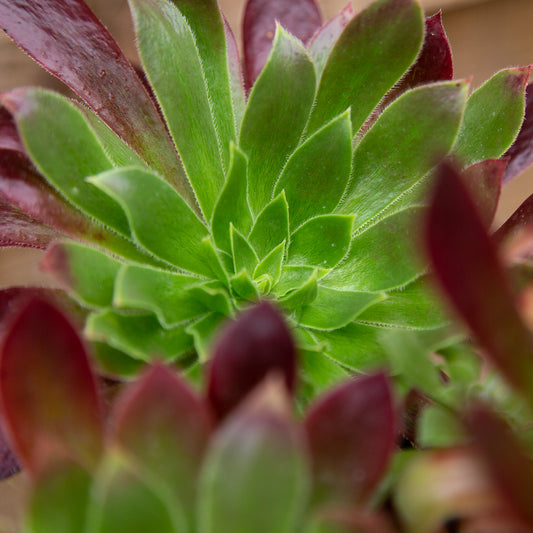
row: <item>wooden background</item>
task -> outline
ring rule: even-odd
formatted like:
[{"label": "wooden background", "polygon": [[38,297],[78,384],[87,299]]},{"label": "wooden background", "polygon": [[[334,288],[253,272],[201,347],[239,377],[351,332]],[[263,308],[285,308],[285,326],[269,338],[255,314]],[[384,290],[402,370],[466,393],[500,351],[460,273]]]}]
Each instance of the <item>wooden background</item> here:
[{"label": "wooden background", "polygon": [[[494,72],[502,68],[533,63],[533,0],[422,0],[427,14],[433,14],[440,6],[443,10],[443,20],[453,49],[456,78],[473,77],[473,85],[478,86]],[[58,89],[60,85],[20,52],[3,34],[0,38],[0,92],[22,85],[42,85]],[[34,250],[0,250],[0,286],[29,283],[44,282],[36,266],[42,255]],[[128,9],[125,0],[87,0],[98,16],[103,20],[130,58],[136,58]],[[17,529],[15,525],[25,487],[24,476],[18,476],[0,484],[0,533],[15,533]],[[533,191],[533,171],[528,171],[505,187],[497,218],[500,223],[522,200]],[[239,25],[244,0],[220,0],[221,6],[237,34],[240,34]],[[345,6],[348,0],[319,0],[325,20]],[[360,9],[369,4],[370,0],[353,0],[355,9]]]}]

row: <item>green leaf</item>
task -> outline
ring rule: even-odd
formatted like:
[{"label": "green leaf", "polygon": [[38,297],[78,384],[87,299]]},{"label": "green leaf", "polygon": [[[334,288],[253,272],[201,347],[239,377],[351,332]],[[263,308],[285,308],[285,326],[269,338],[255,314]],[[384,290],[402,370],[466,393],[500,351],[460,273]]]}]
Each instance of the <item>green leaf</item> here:
[{"label": "green leaf", "polygon": [[233,259],[234,269],[236,273],[244,269],[248,271],[253,272],[259,261],[259,260],[254,250],[248,240],[240,233],[232,225],[230,229],[231,237],[231,247]]},{"label": "green leaf", "polygon": [[231,223],[241,234],[248,234],[252,224],[252,218],[247,197],[247,159],[243,152],[233,144],[231,144],[230,152],[231,156],[230,168],[226,182],[215,205],[211,226],[214,240],[218,247],[228,252],[231,252],[230,231]]},{"label": "green leaf", "polygon": [[350,323],[364,310],[385,298],[383,294],[359,292],[342,291],[319,286],[317,298],[309,305],[303,308],[298,320],[302,326],[323,330],[330,330],[342,328]]},{"label": "green leaf", "polygon": [[418,278],[425,269],[416,252],[417,236],[415,230],[417,222],[423,209],[419,207],[412,207],[383,219],[353,238],[348,254],[341,264],[334,269],[322,280],[326,286],[342,289],[371,292],[388,290],[404,286]]},{"label": "green leaf", "polygon": [[270,201],[278,177],[288,157],[297,146],[308,118],[314,98],[316,81],[314,67],[302,43],[278,26],[270,55],[264,68],[254,85],[249,97],[242,124],[239,144],[249,158],[248,176],[250,205],[255,215]]},{"label": "green leaf", "polygon": [[314,216],[326,214],[332,212],[340,201],[347,184],[350,175],[352,155],[352,133],[349,111],[333,120],[314,134],[295,150],[288,161],[275,187],[275,194],[285,191],[289,207],[290,221],[292,231],[308,219]]},{"label": "green leaf", "polygon": [[405,93],[388,106],[357,146],[354,153],[352,172],[353,178],[346,192],[345,199],[336,211],[346,214],[355,214],[354,228],[358,228],[388,206],[399,199],[422,179],[433,167],[437,157],[441,157],[450,150],[455,140],[461,120],[467,91],[467,84],[463,82],[446,82],[419,87]]},{"label": "green leaf", "polygon": [[203,69],[213,115],[216,126],[216,132],[220,142],[222,155],[225,167],[229,166],[230,156],[230,145],[235,139],[235,123],[231,90],[229,85],[230,79],[227,51],[228,42],[226,38],[223,18],[216,0],[204,0],[200,2],[196,0],[172,0],[186,19],[191,29],[196,44]]},{"label": "green leaf", "polygon": [[489,158],[498,158],[510,147],[518,133],[524,116],[525,90],[530,67],[503,70],[496,74],[475,91],[468,99],[461,128],[454,147],[454,152],[464,167]]},{"label": "green leaf", "polygon": [[230,280],[230,284],[233,291],[237,296],[245,300],[253,301],[257,301],[259,298],[259,292],[255,283],[254,283],[246,270],[242,270],[237,274],[233,276]]},{"label": "green leaf", "polygon": [[227,318],[227,317],[216,312],[211,312],[203,317],[199,320],[192,323],[186,327],[185,331],[192,336],[194,342],[194,346],[200,362],[203,363],[207,361],[210,351],[211,344],[214,336],[219,327]]},{"label": "green leaf", "polygon": [[80,467],[72,463],[58,465],[36,481],[32,489],[26,514],[27,531],[34,533],[78,533],[83,530],[86,518],[90,489],[92,479],[87,472]]},{"label": "green leaf", "polygon": [[106,342],[118,350],[125,352],[134,358],[147,362],[158,359],[166,361],[172,361],[192,351],[193,347],[193,340],[183,327],[179,326],[171,329],[164,329],[158,321],[155,315],[126,315],[110,310],[90,314],[86,322],[85,333],[89,339],[101,342]]},{"label": "green leaf", "polygon": [[272,281],[272,285],[276,284],[280,277],[285,253],[285,241],[284,241],[271,251],[256,267],[253,274],[253,278],[257,279],[265,275],[268,275]]},{"label": "green leaf", "polygon": [[444,312],[442,301],[434,292],[428,281],[427,277],[423,276],[402,288],[387,293],[387,298],[367,309],[358,317],[358,321],[368,322],[385,326],[400,327],[407,327],[417,329],[432,329],[441,327],[449,323],[449,319]]},{"label": "green leaf", "polygon": [[[182,14],[171,3],[152,0],[131,0],[138,45],[142,63],[159,102],[189,179],[206,219],[210,219],[218,195],[224,184],[224,173],[220,147],[210,101],[217,96],[209,94],[202,63],[193,33]],[[217,86],[224,81],[215,82],[212,76],[216,75],[213,71],[209,77]],[[205,36],[202,48],[205,54]],[[224,48],[222,39],[219,48]]]},{"label": "green leaf", "polygon": [[156,315],[160,323],[166,328],[172,328],[195,317],[205,314],[206,310],[205,306],[196,299],[187,288],[194,284],[198,283],[198,278],[181,274],[138,265],[123,265],[116,279],[113,300],[113,306],[120,308],[130,308],[151,311]]},{"label": "green leaf", "polygon": [[100,342],[91,342],[91,351],[97,370],[104,375],[119,375],[124,378],[135,377],[144,366],[145,363],[131,357],[122,351],[115,348],[106,343]]},{"label": "green leaf", "polygon": [[230,85],[237,137],[239,136],[243,116],[246,104],[246,99],[243,74],[239,49],[234,35],[226,19],[224,21],[226,41],[226,45],[228,57],[229,79]]},{"label": "green leaf", "polygon": [[48,249],[46,257],[41,264],[41,268],[51,273],[62,286],[68,291],[69,295],[85,306],[94,308],[111,306],[113,299],[114,281],[123,263],[92,247],[72,241],[63,241],[55,243]]},{"label": "green leaf", "polygon": [[285,293],[279,300],[279,302],[283,308],[292,309],[309,304],[315,300],[318,294],[317,275],[316,270],[313,270],[311,276],[303,283],[298,287]]},{"label": "green leaf", "polygon": [[288,292],[302,285],[316,272],[317,279],[320,279],[326,275],[329,271],[328,269],[317,268],[308,266],[283,265],[280,279],[274,288],[277,295],[282,296]]},{"label": "green leaf", "polygon": [[340,36],[330,54],[321,77],[315,104],[307,131],[311,133],[350,107],[353,131],[357,131],[390,88],[398,81],[415,59],[421,47],[424,33],[424,20],[422,11],[418,2],[414,0],[381,0],[374,3],[351,21]]},{"label": "green leaf", "polygon": [[217,280],[194,284],[187,290],[192,300],[199,302],[204,305],[207,310],[213,311],[228,316],[233,316],[233,309],[228,292],[224,284]]},{"label": "green leaf", "polygon": [[199,259],[207,269],[209,277],[219,279],[225,286],[229,288],[229,281],[228,272],[226,271],[223,258],[225,254],[224,252],[219,253],[219,252],[214,245],[211,236],[205,236],[202,240],[198,248],[197,253]]},{"label": "green leaf", "polygon": [[438,405],[432,405],[423,409],[418,423],[417,436],[417,444],[424,448],[433,447],[450,447],[465,443],[465,435],[460,422],[457,418],[450,410]]},{"label": "green leaf", "polygon": [[174,265],[189,271],[210,276],[211,272],[209,265],[198,252],[200,241],[209,234],[207,229],[192,210],[171,186],[153,173],[139,168],[122,168],[103,173],[90,178],[90,182],[105,192],[121,205],[128,218],[132,233],[139,244],[160,258]]},{"label": "green leaf", "polygon": [[181,533],[185,531],[185,521],[181,507],[179,503],[170,499],[162,486],[157,485],[152,479],[150,484],[147,479],[141,478],[138,471],[123,458],[117,455],[108,457],[95,481],[95,485],[92,491],[92,500],[89,508],[87,533],[116,533],[120,531],[131,533],[145,533],[149,531],[156,531],[160,533]]},{"label": "green leaf", "polygon": [[269,253],[283,241],[289,242],[289,215],[287,201],[284,193],[282,192],[267,205],[261,212],[257,218],[249,236],[249,241],[261,259]]},{"label": "green leaf", "polygon": [[332,268],[339,263],[349,249],[352,229],[353,216],[335,215],[324,215],[314,217],[303,224],[292,234],[288,254],[287,262],[296,265],[300,264],[304,265],[319,266],[325,268]]},{"label": "green leaf", "polygon": [[112,199],[86,182],[84,178],[112,169],[112,164],[82,113],[66,98],[53,92],[40,89],[27,89],[19,95],[10,94],[10,102],[20,135],[33,162],[50,183],[68,200],[86,214],[93,217],[122,234],[129,237],[130,233],[127,220],[119,205]]}]

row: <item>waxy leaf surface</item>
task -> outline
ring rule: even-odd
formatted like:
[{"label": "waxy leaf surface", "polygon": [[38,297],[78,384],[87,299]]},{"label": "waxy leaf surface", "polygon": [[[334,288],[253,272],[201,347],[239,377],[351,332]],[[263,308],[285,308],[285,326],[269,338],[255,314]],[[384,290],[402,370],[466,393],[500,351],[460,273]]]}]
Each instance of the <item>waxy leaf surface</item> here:
[{"label": "waxy leaf surface", "polygon": [[243,22],[244,64],[246,79],[246,87],[250,89],[266,63],[276,30],[276,22],[304,43],[310,39],[321,24],[321,15],[315,0],[293,0],[289,2],[282,0],[274,0],[265,2],[264,0],[251,0],[246,3]]},{"label": "waxy leaf surface", "polygon": [[358,131],[372,111],[391,87],[398,81],[415,59],[422,44],[424,28],[422,11],[418,2],[411,0],[379,0],[353,18],[344,30],[330,54],[321,76],[316,100],[307,130],[311,134],[324,124],[351,107],[352,131]]},{"label": "waxy leaf surface", "polygon": [[337,210],[346,214],[355,214],[354,230],[388,206],[421,180],[435,164],[436,158],[441,157],[450,150],[455,140],[461,120],[466,97],[467,85],[462,82],[444,82],[414,89],[402,95],[387,108],[357,146],[354,153],[352,171],[353,178],[348,187],[345,199]]},{"label": "waxy leaf surface", "polygon": [[161,172],[191,202],[192,196],[172,143],[156,107],[142,83],[114,40],[82,0],[57,0],[52,3],[40,0],[30,2],[22,1],[0,0],[0,19],[5,30],[19,46],[46,69],[61,80],[80,96],[105,123],[140,154],[155,169]]},{"label": "waxy leaf surface", "polygon": [[17,455],[32,474],[39,475],[54,464],[69,459],[76,461],[85,468],[93,469],[98,461],[102,444],[102,414],[94,376],[90,368],[87,354],[80,338],[73,327],[61,313],[44,300],[33,299],[26,303],[7,331],[1,352],[0,369],[2,385],[0,389],[4,428],[9,434]]},{"label": "waxy leaf surface", "polygon": [[[209,100],[210,96],[206,84],[205,75],[193,33],[183,16],[171,3],[152,0],[131,0],[134,16],[140,54],[144,67],[161,107],[203,214],[208,220],[212,213],[217,196],[224,183],[224,172],[214,119]],[[225,149],[229,151],[229,142]]]},{"label": "waxy leaf surface", "polygon": [[250,93],[241,128],[239,145],[248,157],[248,177],[250,205],[254,214],[258,213],[271,199],[276,181],[288,157],[297,146],[309,115],[315,94],[316,79],[313,64],[302,44],[278,26],[272,50],[264,69]]},{"label": "waxy leaf surface", "polygon": [[519,131],[524,116],[525,90],[529,75],[530,67],[503,70],[496,74],[475,91],[469,98],[465,109],[463,121],[454,148],[454,152],[460,163],[466,166],[488,158],[498,158],[511,146]]}]

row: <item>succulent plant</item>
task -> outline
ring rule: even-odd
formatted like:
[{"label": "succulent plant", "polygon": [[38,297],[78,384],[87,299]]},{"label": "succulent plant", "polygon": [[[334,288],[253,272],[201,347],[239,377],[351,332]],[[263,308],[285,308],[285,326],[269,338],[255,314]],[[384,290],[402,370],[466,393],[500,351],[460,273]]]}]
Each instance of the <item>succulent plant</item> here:
[{"label": "succulent plant", "polygon": [[504,69],[468,97],[468,81],[453,81],[450,49],[438,14],[425,20],[416,0],[379,0],[356,16],[349,6],[324,26],[314,0],[248,1],[244,19],[244,80],[237,45],[214,0],[130,0],[144,76],[139,77],[109,34],[82,0],[30,1],[0,0],[0,20],[4,29],[23,50],[70,87],[83,102],[36,88],[16,89],[0,96],[0,150],[1,241],[4,246],[30,246],[48,250],[42,265],[87,312],[85,335],[98,344],[95,352],[102,366],[113,373],[128,374],[155,357],[187,367],[206,360],[213,334],[223,321],[260,299],[274,300],[283,311],[300,345],[304,378],[313,390],[385,361],[379,338],[388,330],[415,330],[435,349],[448,337],[448,318],[428,285],[426,264],[417,251],[420,221],[437,162],[449,154],[460,168],[487,220],[493,217],[505,164],[498,159],[514,141],[522,121],[528,68]]}]

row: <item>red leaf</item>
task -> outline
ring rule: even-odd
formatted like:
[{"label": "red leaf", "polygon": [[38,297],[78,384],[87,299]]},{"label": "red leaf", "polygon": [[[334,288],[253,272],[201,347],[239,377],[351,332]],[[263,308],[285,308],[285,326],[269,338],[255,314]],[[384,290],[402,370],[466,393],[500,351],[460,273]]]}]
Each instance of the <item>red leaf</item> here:
[{"label": "red leaf", "polygon": [[95,379],[90,367],[87,354],[80,338],[65,316],[44,300],[32,299],[26,304],[7,330],[0,355],[0,399],[2,403],[4,418],[4,427],[17,456],[32,474],[39,475],[53,464],[67,459],[73,460],[90,469],[95,466],[100,454],[102,445],[102,420],[100,400],[97,393]]},{"label": "red leaf", "polygon": [[112,428],[114,440],[123,448],[133,455],[140,464],[146,466],[151,473],[166,481],[175,492],[186,509],[194,506],[197,476],[210,435],[212,425],[211,416],[206,406],[173,371],[162,365],[155,365],[141,378],[124,392],[115,408]]},{"label": "red leaf", "polygon": [[428,211],[426,231],[426,244],[431,264],[437,278],[456,311],[466,323],[487,355],[500,370],[507,380],[525,394],[529,401],[533,404],[533,339],[521,319],[495,248],[458,173],[449,164],[444,164],[439,168],[433,200]]},{"label": "red leaf", "polygon": [[352,380],[338,387],[318,400],[310,409],[306,417],[305,424],[309,440],[315,480],[315,499],[320,502],[325,501],[350,504],[366,500],[381,479],[384,473],[395,445],[396,437],[396,425],[395,414],[389,385],[383,373]]},{"label": "red leaf", "polygon": [[508,181],[531,165],[533,162],[533,82],[526,87],[526,96],[525,117],[519,133],[513,144],[503,156],[509,160],[503,180],[504,182]]},{"label": "red leaf", "polygon": [[4,30],[20,47],[48,71],[69,86],[113,131],[138,152],[147,162],[170,179],[183,175],[173,144],[155,105],[130,64],[110,34],[82,0],[0,0],[0,19]]},{"label": "red leaf", "polygon": [[467,418],[467,426],[474,438],[475,444],[485,461],[486,467],[493,478],[495,487],[500,493],[512,510],[528,524],[533,527],[533,508],[531,504],[531,497],[533,493],[533,462],[507,424],[495,414],[486,407],[479,405],[472,409]]},{"label": "red leaf", "polygon": [[244,65],[246,88],[250,89],[263,68],[269,54],[275,32],[276,21],[288,31],[305,43],[311,38],[321,25],[321,16],[315,0],[248,0],[245,10],[243,24]]},{"label": "red leaf", "polygon": [[25,153],[24,147],[18,133],[15,122],[12,116],[6,108],[0,106],[0,150],[10,150],[18,152]]},{"label": "red leaf", "polygon": [[209,369],[207,394],[214,411],[219,418],[226,416],[245,396],[271,372],[278,372],[282,375],[288,390],[293,393],[295,387],[296,357],[294,342],[287,327],[278,311],[269,302],[264,302],[248,311],[226,329],[216,343]]}]

